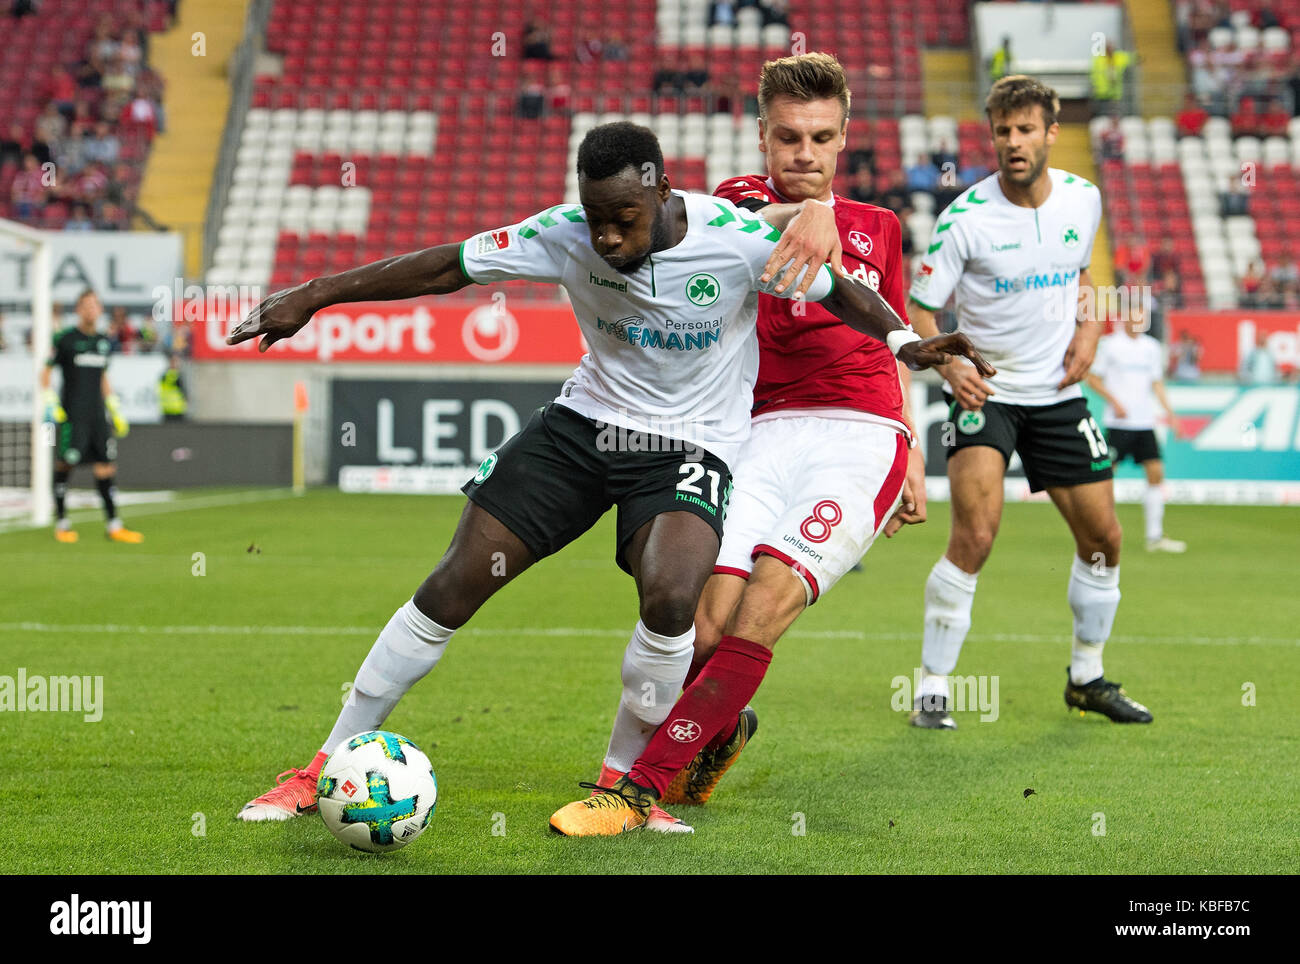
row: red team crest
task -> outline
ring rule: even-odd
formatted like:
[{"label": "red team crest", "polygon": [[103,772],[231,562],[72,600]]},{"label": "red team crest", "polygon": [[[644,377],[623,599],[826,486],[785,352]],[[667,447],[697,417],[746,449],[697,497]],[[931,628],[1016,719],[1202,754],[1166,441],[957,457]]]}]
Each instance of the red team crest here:
[{"label": "red team crest", "polygon": [[854,230],[849,232],[848,237],[851,243],[863,258],[870,256],[873,246],[871,238],[862,232]]}]

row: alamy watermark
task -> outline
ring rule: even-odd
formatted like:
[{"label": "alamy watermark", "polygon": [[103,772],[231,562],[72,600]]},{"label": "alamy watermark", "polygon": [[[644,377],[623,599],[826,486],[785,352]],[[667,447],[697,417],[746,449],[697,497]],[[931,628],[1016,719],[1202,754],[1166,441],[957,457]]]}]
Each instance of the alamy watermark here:
[{"label": "alamy watermark", "polygon": [[[949,676],[953,694],[949,707],[952,711],[961,712],[979,710],[981,722],[993,722],[999,718],[999,700],[1000,678],[996,675]],[[900,675],[892,678],[891,687],[894,692],[891,698],[891,708],[900,712],[913,710],[916,696],[921,693],[921,683],[922,669],[917,667],[912,678]]]},{"label": "alamy watermark", "polygon": [[28,675],[25,667],[19,667],[16,676],[0,675],[0,712],[81,712],[85,722],[98,722],[102,719],[103,709],[104,681],[102,676],[56,676]]},{"label": "alamy watermark", "polygon": [[[701,437],[695,418],[688,416],[654,415],[644,418],[631,416],[625,409],[619,409],[620,425],[597,420],[595,424],[599,430],[596,441],[597,450],[603,452],[682,452],[686,461],[699,462],[704,454],[703,447],[686,439]],[[645,429],[628,428],[627,422],[643,424]]]}]

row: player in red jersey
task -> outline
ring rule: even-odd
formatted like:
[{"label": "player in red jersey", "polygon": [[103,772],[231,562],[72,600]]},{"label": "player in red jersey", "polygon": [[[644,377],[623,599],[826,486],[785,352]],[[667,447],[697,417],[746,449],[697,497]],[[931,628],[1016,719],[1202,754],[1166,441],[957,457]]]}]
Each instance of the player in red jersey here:
[{"label": "player in red jersey", "polygon": [[[658,802],[703,804],[757,727],[750,700],[759,687],[778,639],[802,612],[861,559],[877,535],[925,520],[924,465],[919,448],[911,447],[905,398],[907,376],[887,346],[848,330],[817,304],[759,295],[760,358],[751,435],[737,463],[718,561],[697,608],[695,655],[683,694],[653,736],[628,707],[620,705],[596,793],[555,813],[551,828],[569,835],[610,834],[642,826]],[[883,295],[899,316],[905,318],[900,225],[893,212],[832,194],[838,152],[845,148],[850,91],[841,65],[827,54],[813,53],[765,63],[759,85],[759,132],[769,171],[727,180],[714,192],[788,230],[769,265],[811,249]],[[646,826],[660,830],[688,829],[658,817]]]}]

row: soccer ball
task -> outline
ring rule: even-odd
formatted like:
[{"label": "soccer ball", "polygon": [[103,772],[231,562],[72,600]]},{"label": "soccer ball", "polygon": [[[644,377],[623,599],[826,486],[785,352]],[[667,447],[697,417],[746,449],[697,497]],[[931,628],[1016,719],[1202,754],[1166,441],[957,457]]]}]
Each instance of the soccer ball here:
[{"label": "soccer ball", "polygon": [[413,841],[427,828],[434,811],[437,794],[436,778],[428,758],[415,744],[400,735],[385,731],[370,731],[349,738],[336,747],[321,769],[317,785],[319,812],[326,826],[337,839],[356,849],[371,852],[386,852],[400,849]]}]

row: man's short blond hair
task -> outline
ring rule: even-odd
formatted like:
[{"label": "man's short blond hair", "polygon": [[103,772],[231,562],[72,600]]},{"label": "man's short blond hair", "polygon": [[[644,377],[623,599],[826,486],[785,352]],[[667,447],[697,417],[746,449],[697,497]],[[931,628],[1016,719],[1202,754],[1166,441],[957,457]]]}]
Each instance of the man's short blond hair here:
[{"label": "man's short blond hair", "polygon": [[994,116],[1017,112],[1034,105],[1041,106],[1046,129],[1057,122],[1060,110],[1059,98],[1054,90],[1029,75],[1007,75],[993,84],[986,99],[986,115],[992,124]]},{"label": "man's short blond hair", "polygon": [[823,99],[836,99],[840,103],[842,114],[842,127],[848,120],[851,99],[846,75],[843,67],[834,56],[820,52],[785,57],[763,63],[758,90],[759,118],[766,122],[768,106],[775,97],[786,96],[801,102]]}]

